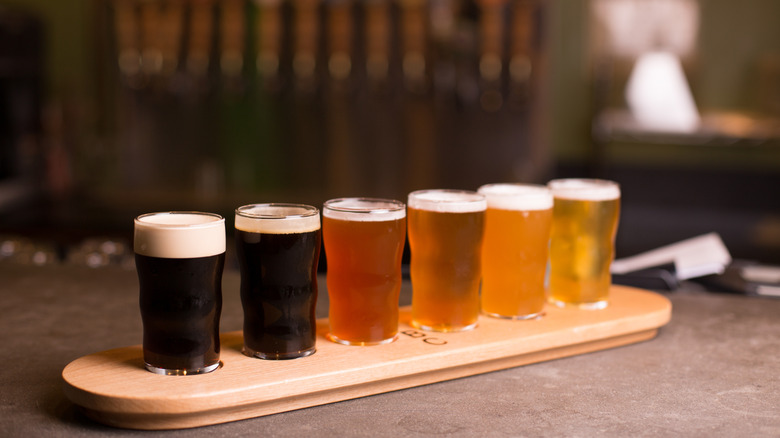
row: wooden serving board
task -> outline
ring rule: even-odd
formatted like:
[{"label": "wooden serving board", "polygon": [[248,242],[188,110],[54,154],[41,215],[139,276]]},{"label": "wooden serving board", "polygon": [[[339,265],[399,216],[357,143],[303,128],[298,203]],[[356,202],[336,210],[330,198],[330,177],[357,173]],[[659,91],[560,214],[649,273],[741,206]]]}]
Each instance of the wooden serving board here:
[{"label": "wooden serving board", "polygon": [[622,286],[612,286],[609,307],[602,310],[561,309],[548,306],[545,317],[536,320],[518,321],[481,317],[476,330],[452,333],[423,332],[409,327],[410,307],[402,308],[399,340],[389,344],[365,347],[339,345],[326,340],[327,319],[318,320],[317,352],[311,356],[292,360],[272,361],[246,357],[241,353],[242,335],[240,331],[222,334],[221,368],[209,374],[189,376],[163,376],[144,370],[141,345],[110,350],[85,356],[70,363],[63,371],[66,396],[95,420],[113,426],[137,429],[171,429],[195,427],[256,417],[381,393],[614,347],[651,339],[671,318],[671,305],[668,299],[656,293]]}]

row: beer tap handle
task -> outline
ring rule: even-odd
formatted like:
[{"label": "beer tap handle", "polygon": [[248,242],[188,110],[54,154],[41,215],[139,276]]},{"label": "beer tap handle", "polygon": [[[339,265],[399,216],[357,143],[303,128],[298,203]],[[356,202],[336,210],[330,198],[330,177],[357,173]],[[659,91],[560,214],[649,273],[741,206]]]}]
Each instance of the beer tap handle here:
[{"label": "beer tap handle", "polygon": [[313,90],[316,85],[317,53],[317,45],[319,33],[319,0],[294,0],[293,5],[295,13],[294,24],[293,71],[298,88],[307,91]]},{"label": "beer tap handle", "polygon": [[255,0],[257,11],[257,16],[256,45],[257,49],[256,66],[258,74],[268,83],[274,82],[279,74],[279,69],[281,48],[282,28],[283,25],[280,0]]},{"label": "beer tap handle", "polygon": [[176,73],[179,65],[179,51],[181,47],[183,34],[184,14],[184,5],[183,0],[168,0],[160,18],[160,25],[158,33],[162,59],[162,75],[169,79]]},{"label": "beer tap handle", "polygon": [[366,52],[365,59],[366,64],[365,66],[369,82],[373,85],[379,85],[385,83],[389,75],[390,53],[390,40],[391,30],[389,0],[369,0],[364,3],[365,7],[365,48]]},{"label": "beer tap handle", "polygon": [[221,20],[220,24],[221,36],[221,40],[220,69],[223,76],[231,80],[235,80],[240,79],[244,64],[244,43],[246,34],[245,17],[245,5],[244,0],[223,0],[220,2],[221,8]]},{"label": "beer tap handle", "polygon": [[339,85],[339,88],[344,85],[351,75],[352,69],[352,47],[353,35],[352,4],[351,0],[331,0],[328,4],[328,27],[329,39],[328,62],[328,71],[332,80]]},{"label": "beer tap handle", "polygon": [[400,0],[399,4],[401,11],[402,67],[404,79],[407,86],[411,91],[422,92],[426,89],[427,59],[427,13],[425,0]]},{"label": "beer tap handle", "polygon": [[158,1],[147,0],[142,2],[140,6],[141,54],[141,72],[148,78],[152,78],[159,74],[162,70],[163,63],[162,52],[160,45],[159,33],[161,22],[161,3]]},{"label": "beer tap handle", "polygon": [[503,104],[503,96],[501,92],[501,79],[503,71],[504,33],[505,29],[504,22],[504,15],[506,0],[479,0],[479,5],[481,10],[480,27],[480,37],[481,47],[479,59],[479,73],[482,85],[480,100],[482,108],[488,111],[497,111]]},{"label": "beer tap handle", "polygon": [[435,55],[435,66],[431,75],[437,99],[443,98],[447,100],[455,96],[458,83],[459,69],[458,62],[462,43],[457,36],[459,14],[462,3],[458,0],[430,0],[429,4],[430,24],[430,33]]},{"label": "beer tap handle", "polygon": [[437,158],[437,133],[434,103],[426,94],[428,86],[427,80],[429,67],[428,62],[428,19],[427,0],[399,0],[401,26],[400,31],[403,78],[406,88],[410,93],[404,101],[402,120],[405,131],[403,145],[404,162],[408,164],[404,171],[407,192],[414,188],[430,186],[439,172]]},{"label": "beer tap handle", "polygon": [[535,21],[534,17],[535,5],[535,0],[514,0],[511,20],[509,72],[511,94],[518,100],[522,101],[527,100],[533,71],[533,37],[535,30]]},{"label": "beer tap handle", "polygon": [[326,164],[329,189],[338,192],[350,192],[359,187],[366,187],[369,183],[364,177],[360,160],[366,150],[356,138],[354,108],[347,92],[350,85],[349,79],[352,71],[352,46],[353,32],[351,0],[328,0],[326,12],[327,32],[327,67],[329,76],[327,105],[326,130],[328,137]]},{"label": "beer tap handle", "polygon": [[140,38],[135,3],[133,0],[115,0],[113,4],[114,6],[114,14],[118,56],[117,60],[120,73],[131,84],[135,82],[141,71]]},{"label": "beer tap handle", "polygon": [[201,80],[205,79],[208,73],[210,58],[210,48],[212,39],[213,27],[213,0],[190,0],[190,30],[188,50],[186,61],[186,66],[187,72],[197,80]]}]

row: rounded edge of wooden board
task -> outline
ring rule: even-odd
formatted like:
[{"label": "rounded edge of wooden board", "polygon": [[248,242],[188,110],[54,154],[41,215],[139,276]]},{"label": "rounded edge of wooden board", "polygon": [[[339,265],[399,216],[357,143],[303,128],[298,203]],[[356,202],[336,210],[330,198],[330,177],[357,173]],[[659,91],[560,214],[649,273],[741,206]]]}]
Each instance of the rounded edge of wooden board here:
[{"label": "rounded edge of wooden board", "polygon": [[[331,389],[313,393],[259,402],[247,401],[231,405],[202,403],[197,410],[191,409],[181,412],[143,412],[143,405],[150,400],[115,400],[113,395],[97,393],[72,382],[69,378],[70,371],[80,366],[86,360],[98,358],[110,363],[114,355],[126,360],[134,355],[139,363],[132,366],[140,368],[140,346],[133,346],[96,353],[82,357],[68,364],[62,372],[66,396],[85,411],[88,416],[100,422],[114,426],[135,429],[167,429],[196,427],[251,418],[362,396],[356,395],[340,397],[334,394],[338,391]],[[546,350],[557,350],[569,352],[547,359],[535,360],[519,363],[527,359],[515,361],[509,357],[502,357],[498,360],[506,363],[498,368],[480,370],[484,364],[470,364],[458,367],[464,370],[472,370],[463,375],[456,375],[449,372],[430,371],[429,374],[453,375],[453,377],[439,377],[416,384],[407,383],[387,386],[385,391],[366,392],[362,395],[370,395],[460,377],[557,358],[610,348],[606,346],[579,352],[575,344],[570,346],[554,347]],[[652,337],[658,329],[671,319],[671,302],[665,297],[657,293],[625,286],[612,286],[617,289],[643,295],[643,305],[652,304],[653,311],[643,315],[644,331],[653,330]],[[383,387],[382,378],[375,382],[357,382],[354,387],[362,385],[365,391],[372,386]],[[240,332],[222,333],[234,342],[236,337],[240,337]],[[193,399],[184,403],[189,406],[197,402]],[[545,348],[530,354],[540,353],[544,357]],[[207,377],[207,375],[186,377],[190,378]],[[323,400],[322,393],[331,394]],[[387,381],[402,379],[394,376]],[[627,343],[638,342],[643,339],[638,339]],[[127,406],[134,407],[131,412]],[[626,332],[620,336],[632,334]],[[152,400],[152,404],[160,402]]]}]

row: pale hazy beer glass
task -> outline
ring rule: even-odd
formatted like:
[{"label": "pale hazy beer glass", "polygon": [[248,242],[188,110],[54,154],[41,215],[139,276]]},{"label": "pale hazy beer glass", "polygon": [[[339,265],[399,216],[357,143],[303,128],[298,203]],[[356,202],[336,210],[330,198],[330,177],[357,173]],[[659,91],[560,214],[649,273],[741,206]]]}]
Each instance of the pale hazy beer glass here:
[{"label": "pale hazy beer glass", "polygon": [[409,238],[411,255],[410,268],[412,287],[412,325],[420,329],[446,332],[472,329],[477,325],[480,309],[481,248],[483,239],[486,202],[484,195],[469,191],[449,190],[423,190],[410,193],[408,199]]},{"label": "pale hazy beer glass", "polygon": [[329,299],[329,339],[335,342],[348,345],[374,345],[392,342],[398,336],[399,307],[398,303],[402,280],[401,264],[406,235],[406,207],[401,201],[366,198],[342,198],[326,201],[323,208],[323,238],[327,264],[327,284]]},{"label": "pale hazy beer glass", "polygon": [[321,242],[319,209],[309,205],[272,203],[240,206],[235,212],[235,234],[236,252],[241,276],[240,293],[244,317],[243,330],[244,354],[263,359],[289,359],[307,356],[315,353],[316,325],[315,310],[318,292],[317,271]]},{"label": "pale hazy beer glass", "polygon": [[143,323],[143,355],[146,368],[156,374],[183,375],[206,373],[218,368],[220,351],[219,326],[222,303],[222,277],[225,255],[225,220],[217,214],[196,212],[162,212],[141,215],[134,219],[134,247],[136,267],[140,288],[139,304]]},{"label": "pale hazy beer glass", "polygon": [[491,184],[480,187],[478,191],[487,197],[487,208],[485,222],[485,234],[482,252],[482,281],[481,294],[482,312],[490,316],[512,319],[527,319],[541,316],[546,300],[546,278],[550,232],[552,220],[553,196],[546,186],[525,184]]},{"label": "pale hazy beer glass", "polygon": [[560,307],[570,306],[588,309],[600,309],[607,306],[611,279],[610,268],[614,255],[614,242],[618,227],[620,204],[620,186],[612,181],[588,179],[561,179],[548,182],[554,196],[553,223],[551,235],[549,301]]}]

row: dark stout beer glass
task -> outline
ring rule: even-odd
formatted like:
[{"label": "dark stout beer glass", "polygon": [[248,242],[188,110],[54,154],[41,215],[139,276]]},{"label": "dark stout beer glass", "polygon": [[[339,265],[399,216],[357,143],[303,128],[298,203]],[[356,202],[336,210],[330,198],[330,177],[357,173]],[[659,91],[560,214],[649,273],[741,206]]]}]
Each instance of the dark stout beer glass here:
[{"label": "dark stout beer glass", "polygon": [[225,254],[225,220],[217,214],[196,212],[164,212],[144,214],[134,220],[134,246],[136,265],[140,288],[140,309],[143,322],[143,354],[146,368],[151,372],[168,375],[183,375],[207,373],[219,367],[219,324],[222,302],[221,285]]},{"label": "dark stout beer glass", "polygon": [[236,211],[235,222],[236,249],[241,275],[241,297],[244,314],[244,354],[264,359],[289,359],[311,355],[315,352],[316,324],[315,308],[318,294],[317,271],[321,239],[319,210],[312,206],[293,204],[256,204],[239,207]]}]

